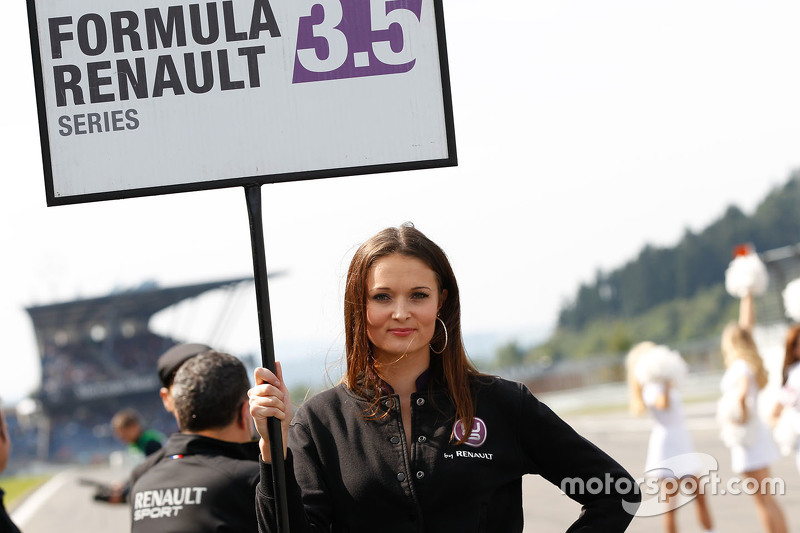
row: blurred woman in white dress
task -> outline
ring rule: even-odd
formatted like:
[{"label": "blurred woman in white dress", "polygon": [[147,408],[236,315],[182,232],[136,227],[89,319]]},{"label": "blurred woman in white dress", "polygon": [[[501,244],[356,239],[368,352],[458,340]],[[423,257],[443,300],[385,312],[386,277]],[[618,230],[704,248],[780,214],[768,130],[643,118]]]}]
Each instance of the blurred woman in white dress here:
[{"label": "blurred woman in white dress", "polygon": [[[683,487],[694,487],[694,494],[697,504],[697,518],[705,531],[712,532],[712,520],[705,496],[697,478],[701,467],[695,455],[692,439],[687,427],[678,386],[688,367],[679,353],[664,346],[649,342],[642,342],[633,347],[627,357],[626,363],[630,396],[630,410],[638,416],[647,411],[652,416],[654,423],[650,436],[645,464],[645,476],[656,479],[662,487],[667,480],[678,481],[693,477],[693,483],[683,483]],[[664,514],[664,528],[669,533],[676,533],[676,507],[670,506]]]},{"label": "blurred woman in white dress", "polygon": [[775,434],[779,436],[778,441],[782,446],[784,455],[795,454],[797,468],[800,472],[800,447],[798,447],[798,437],[800,433],[800,324],[796,324],[789,329],[786,338],[785,354],[782,372],[782,386],[776,403],[771,414],[773,426],[776,426]]},{"label": "blurred woman in white dress", "polygon": [[765,531],[769,533],[786,533],[787,527],[783,512],[774,496],[767,490],[770,484],[764,481],[770,476],[769,467],[779,456],[778,449],[766,424],[760,419],[757,404],[759,392],[767,384],[767,373],[752,336],[752,331],[755,321],[752,292],[741,298],[739,322],[730,324],[723,330],[721,348],[726,370],[721,381],[722,397],[719,402],[718,417],[722,427],[722,437],[731,454],[731,468],[735,474],[754,480],[759,488],[753,495],[759,518]]},{"label": "blurred woman in white dress", "polygon": [[794,453],[798,471],[800,472],[800,277],[787,283],[782,293],[785,315],[794,323],[789,329],[786,336],[784,358],[782,370],[782,384],[777,401],[771,414],[771,421],[774,428],[774,434],[783,454],[787,456]]}]

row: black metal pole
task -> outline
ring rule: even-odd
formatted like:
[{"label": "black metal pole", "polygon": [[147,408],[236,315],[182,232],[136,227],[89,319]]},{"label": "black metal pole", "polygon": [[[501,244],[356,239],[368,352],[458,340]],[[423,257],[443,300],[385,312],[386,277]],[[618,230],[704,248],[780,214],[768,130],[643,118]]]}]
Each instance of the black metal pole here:
[{"label": "black metal pole", "polygon": [[[274,372],[276,368],[268,288],[268,283],[261,203],[261,190],[259,184],[244,186],[246,198],[250,230],[259,325],[262,362],[262,366]],[[279,533],[289,533],[288,507],[285,474],[281,421],[271,417],[268,421],[268,430],[276,505],[278,529]]]}]

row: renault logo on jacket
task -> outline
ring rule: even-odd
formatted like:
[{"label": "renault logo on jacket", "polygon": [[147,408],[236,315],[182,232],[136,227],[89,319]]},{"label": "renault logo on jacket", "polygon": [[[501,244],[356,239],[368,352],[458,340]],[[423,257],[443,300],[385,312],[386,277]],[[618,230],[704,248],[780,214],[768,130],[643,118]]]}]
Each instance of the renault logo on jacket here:
[{"label": "renault logo on jacket", "polygon": [[[468,446],[479,447],[485,443],[487,436],[487,427],[485,423],[481,418],[475,417],[473,423],[472,431],[470,432],[469,436],[465,442]],[[455,424],[453,430],[453,434],[456,440],[461,440],[465,434],[464,423],[459,419]]]}]

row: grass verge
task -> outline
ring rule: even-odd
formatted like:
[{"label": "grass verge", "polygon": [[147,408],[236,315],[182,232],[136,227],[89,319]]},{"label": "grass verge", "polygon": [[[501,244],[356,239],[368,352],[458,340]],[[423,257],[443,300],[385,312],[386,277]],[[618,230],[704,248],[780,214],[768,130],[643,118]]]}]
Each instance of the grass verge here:
[{"label": "grass verge", "polygon": [[24,497],[47,481],[51,477],[48,475],[41,475],[37,476],[6,477],[0,478],[0,486],[5,492],[4,503],[9,510],[15,508],[15,502],[20,503]]}]

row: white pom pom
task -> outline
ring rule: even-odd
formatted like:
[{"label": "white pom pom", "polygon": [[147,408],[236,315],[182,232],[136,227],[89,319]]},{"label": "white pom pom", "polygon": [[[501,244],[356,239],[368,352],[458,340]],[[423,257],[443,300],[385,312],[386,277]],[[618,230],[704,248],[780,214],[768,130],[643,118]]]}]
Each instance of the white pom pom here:
[{"label": "white pom pom", "polygon": [[787,317],[796,322],[800,322],[800,278],[797,278],[786,285],[786,286],[782,294],[785,312]]},{"label": "white pom pom", "polygon": [[642,384],[655,381],[669,381],[676,385],[688,371],[688,366],[679,353],[662,345],[657,345],[641,355],[634,370],[637,381]]},{"label": "white pom pom", "polygon": [[731,262],[725,274],[725,286],[728,293],[737,298],[743,298],[749,294],[754,295],[759,295],[765,293],[768,283],[768,275],[766,267],[757,254],[753,253],[736,257]]}]

